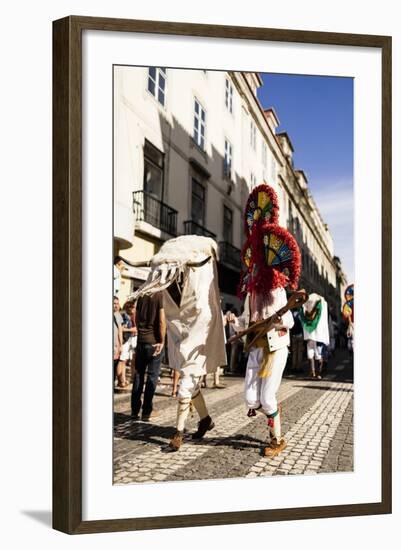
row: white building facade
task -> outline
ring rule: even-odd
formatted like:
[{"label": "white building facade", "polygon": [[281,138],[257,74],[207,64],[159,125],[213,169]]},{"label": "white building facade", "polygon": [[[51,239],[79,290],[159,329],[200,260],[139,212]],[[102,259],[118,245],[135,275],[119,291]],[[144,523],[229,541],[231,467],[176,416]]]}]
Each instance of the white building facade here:
[{"label": "white building facade", "polygon": [[[277,134],[278,119],[273,110],[263,110],[255,94],[262,81],[257,73],[249,73],[172,69],[164,68],[114,67],[114,252],[131,261],[148,260],[165,240],[181,234],[199,234],[213,237],[220,245],[219,277],[224,306],[233,305],[239,309],[240,305],[236,293],[241,266],[240,253],[244,238],[243,211],[250,190],[264,181],[273,186],[278,194],[280,202],[280,224],[290,229],[296,237],[303,252],[303,287],[326,294],[331,293],[336,301],[339,268],[333,257],[333,241],[308,190],[307,180],[303,172],[294,170],[292,163],[292,145],[287,134]],[[145,277],[144,270],[129,268],[123,275],[121,291],[122,301]]]}]

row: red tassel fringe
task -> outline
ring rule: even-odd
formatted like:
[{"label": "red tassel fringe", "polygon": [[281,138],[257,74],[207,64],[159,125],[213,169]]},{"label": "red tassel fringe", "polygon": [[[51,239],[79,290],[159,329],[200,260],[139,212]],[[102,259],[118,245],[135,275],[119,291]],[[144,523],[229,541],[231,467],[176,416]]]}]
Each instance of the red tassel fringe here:
[{"label": "red tassel fringe", "polygon": [[[246,251],[250,246],[252,251],[249,268],[241,274],[241,277],[238,294],[242,297],[247,293],[257,293],[266,294],[279,287],[287,287],[296,290],[301,271],[301,254],[297,243],[295,239],[286,229],[274,224],[265,223],[257,224],[245,243],[241,253],[242,260],[245,266],[244,258]],[[289,272],[288,276],[283,273],[279,269],[266,265],[265,250],[263,242],[263,236],[271,232],[283,240],[292,252],[292,258],[290,262],[286,262],[283,267],[287,268]],[[249,273],[246,288],[243,288],[244,284],[244,279]],[[254,273],[253,266],[257,266]]]}]

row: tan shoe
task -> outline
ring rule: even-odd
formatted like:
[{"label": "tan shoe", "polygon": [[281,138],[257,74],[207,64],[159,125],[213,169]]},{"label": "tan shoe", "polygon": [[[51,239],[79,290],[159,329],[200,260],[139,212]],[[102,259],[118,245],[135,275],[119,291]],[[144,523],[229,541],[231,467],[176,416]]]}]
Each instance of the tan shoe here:
[{"label": "tan shoe", "polygon": [[172,451],[178,451],[181,446],[183,442],[183,433],[178,431],[173,435],[169,443],[169,449]]},{"label": "tan shoe", "polygon": [[263,451],[264,456],[269,458],[273,458],[276,456],[286,448],[287,444],[283,438],[282,438],[278,444],[277,439],[273,438],[268,446],[265,447]]},{"label": "tan shoe", "polygon": [[142,421],[143,421],[147,422],[156,418],[159,416],[159,412],[155,410],[154,410],[149,414],[142,414]]}]

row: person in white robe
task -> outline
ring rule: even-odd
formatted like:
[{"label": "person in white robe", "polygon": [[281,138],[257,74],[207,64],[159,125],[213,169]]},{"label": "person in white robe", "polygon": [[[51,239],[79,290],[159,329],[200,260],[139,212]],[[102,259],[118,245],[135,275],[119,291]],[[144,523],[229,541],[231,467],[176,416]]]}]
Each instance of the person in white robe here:
[{"label": "person in white robe", "polygon": [[262,184],[254,189],[249,196],[244,214],[247,239],[242,251],[242,260],[245,268],[240,285],[241,292],[246,295],[243,315],[238,318],[232,315],[228,319],[238,331],[249,328],[253,323],[271,318],[271,328],[267,333],[248,336],[249,353],[246,371],[244,393],[249,417],[256,416],[258,410],[267,416],[268,438],[262,454],[267,457],[274,457],[287,447],[282,435],[281,420],[281,410],[277,401],[277,395],[288,356],[288,347],[290,343],[290,330],[295,322],[290,311],[280,312],[287,304],[286,286],[296,290],[299,278],[301,258],[299,248],[293,236],[284,228],[278,226],[278,199],[274,189],[266,184]]},{"label": "person in white robe", "polygon": [[328,308],[326,300],[317,293],[311,293],[308,300],[303,306],[302,311],[300,316],[303,327],[304,340],[306,341],[307,355],[310,366],[310,377],[320,380],[322,376],[323,358],[322,353],[323,345],[328,346],[330,342],[328,314]]},{"label": "person in white robe", "polygon": [[136,298],[143,294],[164,290],[164,306],[167,323],[167,331],[169,358],[169,365],[180,372],[178,391],[178,405],[176,431],[169,443],[169,450],[176,451],[183,445],[185,424],[192,404],[200,417],[197,431],[191,436],[195,439],[200,439],[215,426],[209,414],[201,389],[201,380],[204,375],[215,372],[220,365],[226,364],[226,358],[223,323],[221,313],[216,260],[218,252],[217,244],[210,238],[193,235],[188,235],[166,241],[150,263],[151,270],[148,279],[132,297]]},{"label": "person in white robe", "polygon": [[[264,456],[275,456],[287,446],[282,436],[280,410],[277,400],[277,395],[281,382],[288,355],[288,347],[290,343],[290,331],[294,323],[292,313],[288,311],[281,317],[277,317],[272,329],[265,336],[260,338],[250,347],[245,376],[244,395],[249,417],[255,416],[258,410],[267,416],[270,439],[269,445],[264,449]],[[237,331],[247,328],[250,324],[272,316],[287,303],[285,288],[279,287],[270,292],[263,300],[246,299],[244,313],[238,318],[230,314],[229,319]]]}]

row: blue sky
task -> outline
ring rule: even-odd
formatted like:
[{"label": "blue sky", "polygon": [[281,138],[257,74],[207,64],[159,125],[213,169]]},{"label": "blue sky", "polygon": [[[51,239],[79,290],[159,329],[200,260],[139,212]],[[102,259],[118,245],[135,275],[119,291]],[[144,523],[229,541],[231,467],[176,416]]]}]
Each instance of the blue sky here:
[{"label": "blue sky", "polygon": [[340,257],[349,282],[353,282],[354,274],[353,203],[353,80],[349,78],[291,75],[262,73],[263,85],[258,92],[258,98],[264,108],[273,107],[280,122],[277,132],[287,132],[294,147],[294,168],[303,170],[306,174],[310,190],[324,219],[328,223],[334,242],[335,254]]}]

